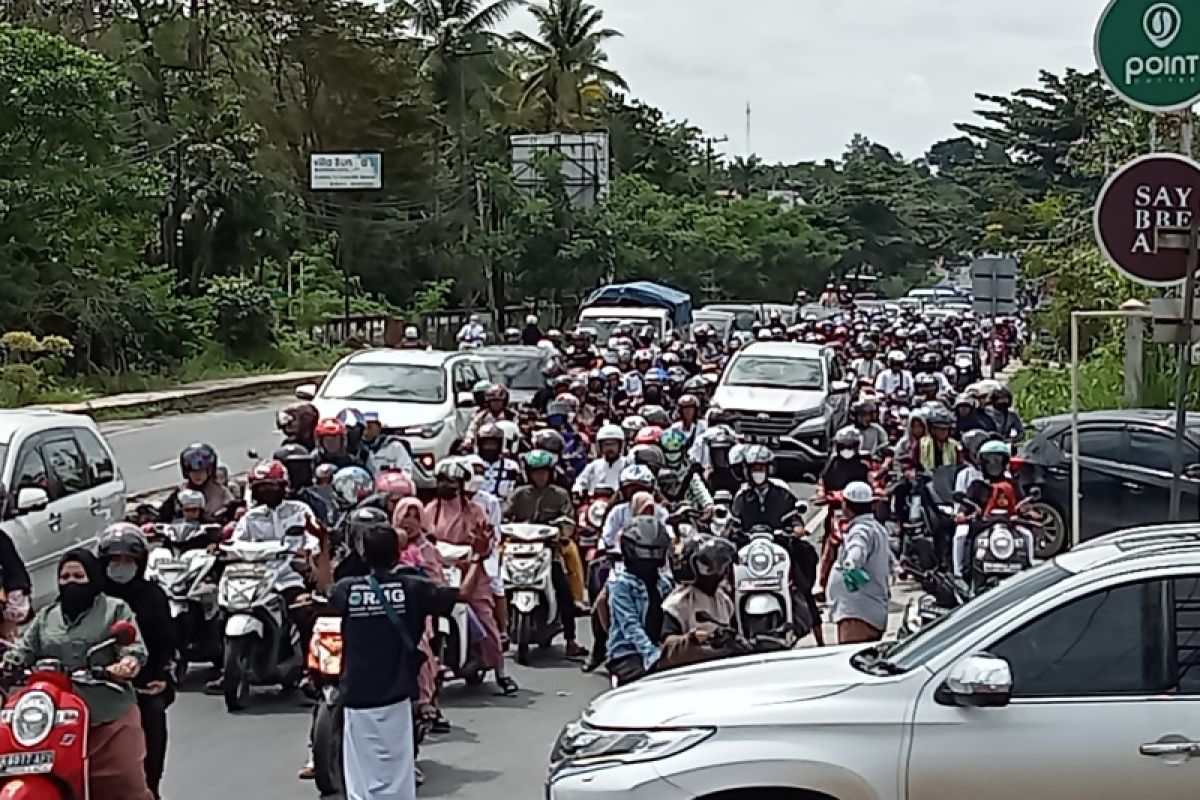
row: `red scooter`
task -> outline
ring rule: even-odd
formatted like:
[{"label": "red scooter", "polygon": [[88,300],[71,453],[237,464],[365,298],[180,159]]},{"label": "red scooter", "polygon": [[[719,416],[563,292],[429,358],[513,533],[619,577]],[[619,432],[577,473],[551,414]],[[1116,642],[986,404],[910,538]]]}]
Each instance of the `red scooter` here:
[{"label": "red scooter", "polygon": [[89,797],[88,708],[73,687],[78,684],[99,685],[120,689],[103,667],[91,666],[91,658],[110,648],[129,646],[137,637],[137,630],[130,622],[117,622],[112,626],[109,637],[89,648],[87,654],[88,668],[69,673],[57,659],[43,659],[22,677],[23,685],[9,692],[0,714],[0,800],[85,800]]}]

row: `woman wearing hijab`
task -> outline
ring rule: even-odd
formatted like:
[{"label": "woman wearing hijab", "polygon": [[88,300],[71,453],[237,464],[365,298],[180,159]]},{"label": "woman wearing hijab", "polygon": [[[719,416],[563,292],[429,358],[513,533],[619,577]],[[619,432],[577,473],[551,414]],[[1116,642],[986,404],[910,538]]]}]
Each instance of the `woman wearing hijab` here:
[{"label": "woman wearing hijab", "polygon": [[[90,797],[94,800],[152,800],[143,766],[147,751],[132,683],[149,657],[140,632],[129,646],[113,644],[92,655],[91,665],[105,667],[109,678],[121,688],[76,684],[75,690],[88,706],[90,718],[88,744]],[[30,669],[39,659],[50,658],[60,661],[68,671],[87,668],[86,647],[110,638],[112,626],[119,621],[136,625],[133,612],[124,601],[103,595],[104,574],[96,557],[84,549],[66,552],[58,566],[59,597],[55,602],[38,613],[17,644],[3,656],[6,662]]]},{"label": "woman wearing hijab", "polygon": [[471,565],[460,592],[485,630],[485,635],[479,644],[477,656],[484,668],[494,670],[500,693],[507,696],[515,695],[518,690],[516,682],[506,674],[499,627],[496,618],[492,588],[482,565],[493,549],[492,530],[484,510],[465,495],[466,482],[473,476],[473,470],[459,459],[446,459],[438,464],[434,474],[437,480],[436,497],[426,506],[427,522],[436,540],[458,545],[470,545],[474,550]]}]

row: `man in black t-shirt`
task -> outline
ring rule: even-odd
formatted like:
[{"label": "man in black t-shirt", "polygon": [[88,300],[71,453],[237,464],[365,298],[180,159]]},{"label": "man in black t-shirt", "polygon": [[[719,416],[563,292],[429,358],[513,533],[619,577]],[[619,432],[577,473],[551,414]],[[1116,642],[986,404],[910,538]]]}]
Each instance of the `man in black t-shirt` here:
[{"label": "man in black t-shirt", "polygon": [[422,658],[417,646],[425,629],[427,616],[449,614],[458,598],[457,590],[437,586],[416,569],[397,568],[401,546],[399,535],[389,526],[382,523],[363,532],[362,550],[371,574],[343,578],[332,587],[331,605],[342,614],[343,658],[341,686],[345,717],[343,742],[346,800],[415,800],[416,794],[412,701],[419,696],[417,680]]}]

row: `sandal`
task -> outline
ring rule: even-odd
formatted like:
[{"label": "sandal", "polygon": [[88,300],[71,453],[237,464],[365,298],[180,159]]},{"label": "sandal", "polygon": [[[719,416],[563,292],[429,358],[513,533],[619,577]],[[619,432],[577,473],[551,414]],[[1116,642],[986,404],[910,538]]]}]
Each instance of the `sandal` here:
[{"label": "sandal", "polygon": [[515,696],[518,692],[519,688],[515,680],[508,676],[505,676],[497,679],[497,684],[500,696],[511,697]]},{"label": "sandal", "polygon": [[433,720],[432,732],[442,734],[451,732],[452,726],[449,720],[440,710],[436,710],[436,716]]}]

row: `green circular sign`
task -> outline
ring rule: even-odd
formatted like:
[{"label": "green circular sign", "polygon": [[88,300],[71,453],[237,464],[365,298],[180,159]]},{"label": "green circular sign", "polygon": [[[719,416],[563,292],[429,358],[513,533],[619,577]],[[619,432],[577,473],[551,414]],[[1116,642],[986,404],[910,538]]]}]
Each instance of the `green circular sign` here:
[{"label": "green circular sign", "polygon": [[1188,108],[1200,100],[1200,5],[1191,0],[1111,0],[1097,26],[1094,45],[1097,62],[1107,82],[1124,100],[1137,107],[1154,112],[1171,112]]}]

